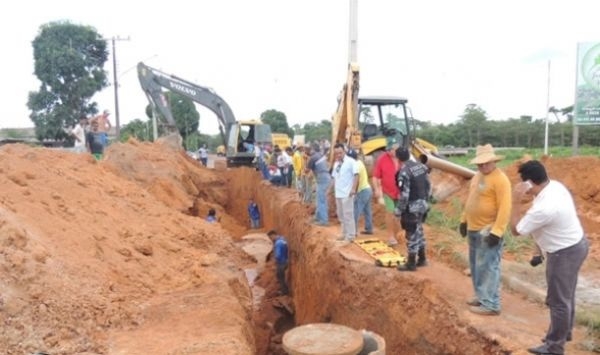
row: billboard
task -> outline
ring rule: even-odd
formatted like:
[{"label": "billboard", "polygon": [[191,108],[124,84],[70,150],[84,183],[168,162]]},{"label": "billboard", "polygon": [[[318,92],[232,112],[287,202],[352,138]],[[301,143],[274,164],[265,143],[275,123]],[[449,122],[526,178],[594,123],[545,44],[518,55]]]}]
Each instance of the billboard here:
[{"label": "billboard", "polygon": [[577,47],[577,71],[575,103],[574,125],[600,125],[600,42],[592,42],[590,43],[579,43]]}]

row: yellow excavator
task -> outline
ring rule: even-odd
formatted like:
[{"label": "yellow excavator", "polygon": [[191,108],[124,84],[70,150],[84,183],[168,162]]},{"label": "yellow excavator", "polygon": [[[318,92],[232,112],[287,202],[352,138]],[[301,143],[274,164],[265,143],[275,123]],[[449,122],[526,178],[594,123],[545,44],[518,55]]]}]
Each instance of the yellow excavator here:
[{"label": "yellow excavator", "polygon": [[433,144],[415,136],[415,128],[414,121],[407,106],[408,99],[402,97],[380,96],[359,97],[359,66],[355,63],[350,63],[348,67],[347,80],[338,98],[338,106],[332,120],[332,143],[340,142],[362,153],[369,172],[379,154],[385,151],[388,137],[394,137],[401,146],[409,148],[414,157],[432,168],[437,168],[470,179],[475,173],[471,170],[444,160],[438,153],[437,147]]}]

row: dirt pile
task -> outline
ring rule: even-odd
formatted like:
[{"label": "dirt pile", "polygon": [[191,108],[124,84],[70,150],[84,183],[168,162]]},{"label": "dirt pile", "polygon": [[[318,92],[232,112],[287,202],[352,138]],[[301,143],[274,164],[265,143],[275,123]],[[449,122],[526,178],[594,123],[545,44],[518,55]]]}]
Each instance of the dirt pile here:
[{"label": "dirt pile", "polygon": [[[506,353],[508,349],[521,349],[524,342],[542,335],[546,321],[544,313],[530,305],[511,311],[524,319],[501,317],[498,323],[472,318],[464,310],[464,300],[471,295],[467,279],[437,261],[414,277],[347,259],[334,242],[339,226],[317,227],[310,224],[312,208],[301,204],[294,190],[270,186],[252,169],[242,168],[224,172],[206,169],[170,144],[132,142],[110,146],[104,160],[96,163],[90,156],[18,145],[0,147],[0,298],[0,321],[5,325],[0,336],[0,354],[20,354],[44,351],[53,354],[280,354],[281,333],[293,325],[268,303],[256,304],[244,273],[246,266],[256,263],[236,244],[248,228],[244,223],[248,198],[258,201],[266,228],[276,228],[289,239],[292,264],[289,275],[297,324],[331,321],[378,332],[386,338],[389,353],[422,354]],[[600,170],[598,159],[547,160],[550,176],[567,183],[574,195],[593,245],[598,242],[598,184],[592,179]],[[265,300],[273,299],[276,286],[271,263],[254,282],[266,289]],[[466,194],[466,182],[441,176],[442,181],[458,191],[448,201]],[[210,224],[202,220],[209,208],[216,208],[221,223]],[[376,229],[381,229],[383,218],[380,207],[376,207]],[[497,338],[490,338],[482,329],[496,325],[490,332],[500,331]],[[507,168],[511,180],[516,181],[516,167]],[[522,306],[513,299],[506,308]],[[444,237],[431,233],[431,240]]]},{"label": "dirt pile", "polygon": [[[234,246],[228,232],[197,217],[185,214],[193,206],[205,212],[208,206],[217,206],[226,196],[224,181],[210,171],[200,168],[196,162],[166,145],[133,143],[111,146],[104,161],[98,163],[89,156],[19,145],[4,146],[0,150],[0,294],[3,300],[0,316],[3,328],[0,338],[0,354],[22,354],[42,350],[54,354],[104,354],[167,353],[186,348],[193,353],[212,353],[215,348],[224,353],[252,354],[254,348],[252,336],[248,333],[251,308],[250,292],[246,281],[232,261],[247,262],[250,258]],[[153,317],[165,318],[164,331],[157,333],[170,339],[162,349],[158,341],[144,353],[144,339],[136,339],[136,332],[143,333],[144,325]],[[181,317],[181,311],[173,311],[178,307],[185,307],[196,314],[184,329],[169,329],[169,317]],[[207,332],[204,328],[204,317],[221,318],[220,326]],[[197,196],[204,202],[194,203]]]}]

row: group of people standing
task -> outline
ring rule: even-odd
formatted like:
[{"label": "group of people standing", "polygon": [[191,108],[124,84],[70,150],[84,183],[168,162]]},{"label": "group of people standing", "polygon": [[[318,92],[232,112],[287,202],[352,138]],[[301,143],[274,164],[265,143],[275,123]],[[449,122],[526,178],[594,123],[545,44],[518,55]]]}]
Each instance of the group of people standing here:
[{"label": "group of people standing", "polygon": [[336,212],[342,228],[338,240],[345,243],[354,241],[358,234],[360,217],[364,215],[364,228],[359,234],[370,235],[374,233],[372,209],[373,196],[386,207],[386,228],[389,233],[388,245],[393,246],[398,244],[397,238],[400,228],[404,230],[408,254],[407,263],[397,266],[400,271],[415,271],[417,267],[426,265],[425,241],[422,224],[429,208],[428,200],[432,190],[428,174],[429,170],[425,165],[412,159],[408,149],[400,146],[398,141],[393,137],[388,137],[385,151],[376,159],[371,183],[366,166],[358,156],[358,152],[353,149],[347,149],[344,144],[338,143],[333,146],[334,161],[330,170],[326,155],[321,153],[318,145],[304,150],[308,156],[305,171],[315,177],[316,185],[316,209],[314,219],[315,225],[324,226],[329,225],[328,193],[333,192],[335,198]]},{"label": "group of people standing", "polygon": [[[521,181],[512,188],[509,178],[495,164],[504,158],[495,154],[493,147],[488,144],[476,147],[476,156],[470,163],[477,166],[478,173],[472,178],[459,229],[462,236],[468,238],[470,270],[475,297],[467,302],[471,312],[482,315],[499,315],[501,311],[500,289],[501,277],[501,263],[505,232],[508,226],[514,236],[531,234],[540,253],[531,259],[530,264],[535,267],[546,259],[547,304],[550,309],[550,325],[540,346],[529,348],[529,352],[535,354],[564,354],[565,343],[571,340],[575,313],[575,292],[579,271],[588,253],[589,244],[579,220],[573,199],[567,188],[559,182],[550,179],[543,164],[535,159],[525,162],[517,168]],[[532,205],[523,215],[520,210],[520,204],[526,196],[533,197]]]},{"label": "group of people standing", "polygon": [[110,111],[106,110],[101,114],[97,115],[89,119],[86,115],[80,116],[79,121],[69,133],[74,139],[74,151],[78,153],[89,152],[98,160],[102,158],[105,148],[108,144],[108,132],[112,127],[109,118],[108,120],[109,112]]}]

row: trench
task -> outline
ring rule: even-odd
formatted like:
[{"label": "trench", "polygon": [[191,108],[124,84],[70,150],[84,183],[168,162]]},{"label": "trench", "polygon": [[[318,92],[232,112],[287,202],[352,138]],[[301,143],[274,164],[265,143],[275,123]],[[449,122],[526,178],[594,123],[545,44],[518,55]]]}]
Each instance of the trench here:
[{"label": "trench", "polygon": [[277,289],[272,262],[259,267],[248,265],[246,271],[255,300],[253,321],[257,355],[272,354],[286,354],[281,347],[281,336],[295,325],[328,322],[346,325],[358,330],[364,329],[377,333],[385,339],[387,354],[508,354],[512,352],[464,321],[436,287],[431,280],[415,277],[407,273],[399,273],[394,269],[382,268],[344,258],[335,243],[332,231],[311,225],[311,207],[301,204],[294,190],[276,187],[261,179],[257,172],[248,168],[238,168],[223,172],[227,181],[227,201],[222,205],[227,214],[245,224],[247,214],[246,207],[248,198],[252,198],[260,205],[263,231],[274,229],[287,238],[290,251],[290,263],[288,272],[291,312],[283,307],[273,307]]}]

